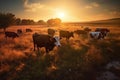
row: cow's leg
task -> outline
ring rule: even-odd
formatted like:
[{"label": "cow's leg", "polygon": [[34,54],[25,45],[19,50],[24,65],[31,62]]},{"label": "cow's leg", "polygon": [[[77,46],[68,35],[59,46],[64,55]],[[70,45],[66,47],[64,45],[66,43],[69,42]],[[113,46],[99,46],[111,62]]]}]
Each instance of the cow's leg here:
[{"label": "cow's leg", "polygon": [[39,52],[39,47],[37,45],[37,49]]},{"label": "cow's leg", "polygon": [[35,50],[35,42],[34,44],[34,52]]},{"label": "cow's leg", "polygon": [[41,53],[38,46],[37,45],[38,55],[37,53],[38,57],[39,57]]},{"label": "cow's leg", "polygon": [[91,33],[90,36],[91,38],[95,38],[94,37]]},{"label": "cow's leg", "polygon": [[49,50],[46,46],[45,48],[47,55],[49,52]]}]

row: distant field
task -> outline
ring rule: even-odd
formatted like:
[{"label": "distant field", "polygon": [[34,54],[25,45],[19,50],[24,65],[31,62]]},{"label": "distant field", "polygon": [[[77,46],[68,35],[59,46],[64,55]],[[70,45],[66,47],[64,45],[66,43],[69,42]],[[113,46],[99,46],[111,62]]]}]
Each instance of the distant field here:
[{"label": "distant field", "polygon": [[[38,25],[27,25],[22,26],[14,26],[7,28],[7,31],[11,31],[16,32],[18,28],[19,29],[23,29],[23,33],[17,38],[13,40],[11,38],[5,39],[4,35],[3,30],[0,30],[0,80],[101,80],[109,80],[107,79],[102,79],[101,76],[105,71],[108,71],[114,74],[116,78],[116,80],[120,80],[120,30],[120,26],[108,25],[110,26],[104,25],[95,25],[87,26],[81,25],[84,27],[82,27],[78,25],[70,25],[53,27],[49,27]],[[105,27],[109,29],[110,29],[110,33],[104,38],[106,39],[98,40],[94,40],[89,37],[89,34],[85,35],[80,35],[74,34],[74,37],[69,39],[68,43],[65,38],[60,40],[62,45],[59,49],[55,47],[53,51],[49,52],[49,55],[45,55],[45,48],[40,48],[41,52],[35,51],[33,51],[33,45],[32,34],[36,32],[43,34],[47,34],[47,29],[50,28],[55,29],[56,31],[55,35],[59,36],[59,31],[62,30],[74,31],[79,29],[82,30],[86,27],[89,27],[93,31],[98,27]],[[119,63],[118,68],[112,67],[110,69],[106,69],[105,66],[109,63],[114,61],[116,61]],[[25,32],[25,28],[30,28],[34,31],[32,32]]]}]

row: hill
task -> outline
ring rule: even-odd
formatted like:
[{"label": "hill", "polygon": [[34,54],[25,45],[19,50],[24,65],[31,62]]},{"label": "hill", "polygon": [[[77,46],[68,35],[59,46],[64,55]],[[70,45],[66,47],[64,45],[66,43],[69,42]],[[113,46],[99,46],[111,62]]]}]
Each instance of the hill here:
[{"label": "hill", "polygon": [[120,25],[120,18],[111,18],[113,19],[100,20],[93,21],[83,22],[66,22],[63,24],[67,24],[76,25],[74,24],[80,25],[78,24],[83,25],[97,25],[95,24],[100,25]]},{"label": "hill", "polygon": [[120,24],[120,18],[112,18],[112,19],[100,20],[87,22],[88,23],[105,23],[116,24]]}]

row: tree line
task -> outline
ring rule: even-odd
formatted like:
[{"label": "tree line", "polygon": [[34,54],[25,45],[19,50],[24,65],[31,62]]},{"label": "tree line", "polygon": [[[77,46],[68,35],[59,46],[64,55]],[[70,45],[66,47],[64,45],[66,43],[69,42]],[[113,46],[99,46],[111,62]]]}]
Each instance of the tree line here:
[{"label": "tree line", "polygon": [[56,26],[60,25],[62,21],[61,20],[60,18],[50,19],[49,19],[45,22],[44,20],[40,20],[36,22],[35,21],[30,19],[26,19],[16,18],[14,14],[12,13],[1,13],[0,11],[0,29],[2,29],[6,30],[6,28],[12,25],[45,25],[52,26]]}]

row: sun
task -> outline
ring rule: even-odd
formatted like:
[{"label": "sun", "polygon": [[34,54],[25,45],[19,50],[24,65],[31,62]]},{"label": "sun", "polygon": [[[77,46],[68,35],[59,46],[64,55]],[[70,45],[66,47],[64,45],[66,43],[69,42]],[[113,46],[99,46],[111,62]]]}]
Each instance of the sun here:
[{"label": "sun", "polygon": [[64,19],[65,17],[65,13],[64,12],[60,12],[60,11],[56,13],[56,16],[61,19]]}]

